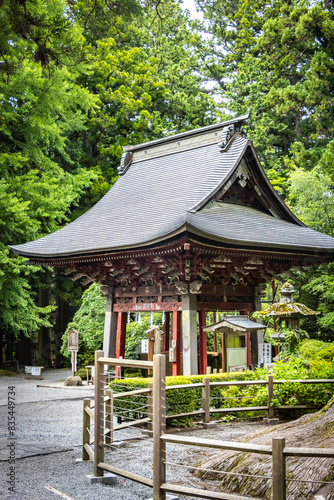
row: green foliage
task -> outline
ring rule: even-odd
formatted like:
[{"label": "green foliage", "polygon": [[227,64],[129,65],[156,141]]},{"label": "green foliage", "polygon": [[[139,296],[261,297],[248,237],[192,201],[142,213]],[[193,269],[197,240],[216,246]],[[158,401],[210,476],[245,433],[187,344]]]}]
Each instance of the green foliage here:
[{"label": "green foliage", "polygon": [[[318,409],[325,405],[334,393],[334,384],[296,384],[288,380],[313,379],[334,379],[334,363],[323,361],[315,361],[307,364],[298,358],[285,362],[281,361],[274,364],[272,373],[275,380],[286,380],[285,384],[274,384],[274,405],[305,405]],[[267,406],[267,392],[266,385],[250,385],[248,386],[230,386],[214,387],[210,389],[210,408],[229,408],[259,406]],[[166,390],[166,415],[173,415],[195,411],[202,408],[202,388],[190,387],[183,389]],[[118,415],[124,418],[133,418],[137,415],[146,416],[145,410],[139,411],[139,407],[144,408],[147,403],[147,397],[143,395],[117,400],[117,407]],[[211,382],[221,381],[266,380],[268,375],[268,369],[264,368],[246,372],[215,374],[207,376]],[[129,391],[141,388],[146,388],[152,379],[113,380],[110,384],[115,393]],[[177,385],[193,384],[202,382],[203,376],[188,376],[166,377],[166,387]],[[190,416],[166,420],[170,426],[189,426],[199,418]],[[229,414],[233,417],[237,416],[244,418],[263,415],[263,411],[241,413]],[[214,418],[222,418],[219,413]]]},{"label": "green foliage", "polygon": [[334,236],[334,202],[332,182],[329,176],[325,174],[317,167],[310,171],[306,171],[302,168],[294,169],[290,176],[289,196],[290,198],[289,204],[293,211],[299,218],[303,222],[308,226],[314,229],[328,234]]},{"label": "green foliage", "polygon": [[[67,351],[68,331],[73,328],[80,332],[79,341],[78,363],[84,365],[94,363],[94,356],[95,350],[102,349],[103,341],[106,300],[101,293],[101,285],[94,283],[83,293],[80,307],[74,315],[73,321],[68,324],[68,328],[63,336],[63,343],[61,349],[61,353],[69,360],[71,353]],[[144,332],[150,328],[151,320],[151,316],[148,312],[147,314],[141,314],[141,321],[130,321],[127,326],[125,353],[125,357],[129,359],[136,359],[140,350],[140,343],[141,339],[147,339],[147,333]],[[153,314],[153,323],[162,327],[162,315],[158,313]]]},{"label": "green foliage", "polygon": [[0,38],[1,57],[4,62],[0,76],[1,111],[0,116],[0,285],[0,334],[6,341],[18,337],[21,332],[30,337],[41,326],[51,326],[48,317],[54,307],[41,308],[35,305],[36,289],[45,285],[44,273],[33,267],[24,265],[24,259],[8,252],[6,245],[20,243],[40,237],[57,229],[70,219],[70,212],[94,177],[91,173],[80,169],[70,148],[69,135],[82,131],[89,112],[94,108],[95,98],[74,81],[81,67],[69,69],[80,52],[83,40],[76,26],[71,23],[65,13],[65,4],[61,0],[44,2],[38,1],[19,2],[15,0],[2,2],[0,16],[1,33]]},{"label": "green foliage", "polygon": [[[41,326],[47,326],[52,308],[42,309],[35,305],[38,287],[47,284],[43,272],[23,264],[24,260],[9,253],[5,245],[21,243],[49,234],[80,215],[103,196],[116,179],[122,147],[130,143],[136,144],[211,123],[236,113],[250,112],[249,134],[272,183],[300,218],[313,228],[333,235],[334,124],[333,87],[333,10],[328,2],[273,0],[196,0],[204,15],[204,24],[190,20],[175,1],[135,0],[106,2],[102,0],[3,0],[0,10],[0,51],[2,62],[0,80],[1,109],[0,118],[0,332],[7,340],[21,334],[31,335]],[[311,332],[315,336],[320,332],[323,339],[334,336],[333,268],[325,263],[318,271],[297,272],[295,281],[307,305],[322,312]],[[135,354],[145,326],[130,324],[126,355],[132,358]],[[103,322],[95,318],[96,328],[85,345],[87,360],[91,360],[93,350],[101,344]],[[74,303],[68,286],[63,299]],[[53,288],[52,293],[59,299],[59,288]],[[219,104],[212,99],[214,92],[219,99]]]},{"label": "green foliage", "polygon": [[[136,359],[140,353],[141,341],[143,339],[147,339],[147,333],[145,333],[151,326],[151,315],[148,313],[142,313],[140,322],[138,321],[131,321],[127,324],[126,335],[125,358],[132,359]],[[153,324],[162,328],[162,313],[153,313]]]},{"label": "green foliage", "polygon": [[[49,234],[80,215],[101,198],[115,181],[123,145],[135,144],[176,132],[211,123],[215,116],[215,104],[204,86],[205,78],[199,73],[199,62],[191,47],[199,39],[187,25],[187,19],[177,3],[166,0],[158,7],[155,2],[134,0],[109,2],[88,0],[84,2],[75,0],[3,0],[0,10],[0,57],[2,61],[0,76],[1,113],[0,120],[0,335],[7,341],[16,337],[22,332],[31,336],[41,326],[51,326],[47,319],[52,309],[40,309],[35,304],[38,287],[46,285],[44,273],[23,265],[24,260],[9,253],[5,245],[23,243]],[[71,304],[77,300],[53,286],[54,302],[59,303],[59,294]],[[99,344],[100,326],[93,337]],[[87,350],[91,349],[87,339]]]},{"label": "green foliage", "polygon": [[302,293],[306,293],[314,303],[315,307],[321,314],[317,319],[317,325],[320,332],[320,338],[328,341],[333,340],[334,336],[334,264],[323,264],[317,269],[309,272],[297,273],[297,278],[301,283]]},{"label": "green foliage", "polygon": [[299,350],[300,354],[304,359],[309,360],[313,360],[322,359],[330,361],[334,358],[334,343],[329,343],[322,341],[314,339],[309,339],[311,340],[306,340],[301,343]]},{"label": "green foliage", "polygon": [[94,283],[83,293],[81,306],[75,314],[72,322],[70,322],[66,331],[63,337],[63,343],[61,351],[65,357],[70,358],[71,354],[67,349],[68,335],[68,331],[73,328],[79,332],[79,340],[78,363],[82,365],[90,364],[94,363],[95,350],[102,349],[106,298],[101,295],[101,288],[99,284]]},{"label": "green foliage", "polygon": [[332,108],[333,60],[332,56],[333,44],[332,30],[334,21],[332,6],[326,2],[274,0],[231,0],[225,1],[196,0],[203,13],[207,31],[214,35],[201,53],[205,63],[204,69],[217,84],[221,95],[230,109],[238,114],[251,112],[251,125],[249,133],[260,156],[265,169],[270,172],[279,191],[284,192],[287,186],[286,182],[293,165],[308,170],[319,165],[331,176],[333,151],[332,138]]},{"label": "green foliage", "polygon": [[299,329],[299,330],[292,329],[286,328],[282,328],[280,327],[278,331],[286,338],[283,342],[272,340],[269,336],[269,340],[275,345],[279,344],[281,347],[280,357],[284,359],[289,359],[290,357],[298,355],[300,346],[302,341],[309,338],[307,331]]},{"label": "green foliage", "polygon": [[80,367],[75,373],[75,375],[81,377],[81,379],[85,380],[87,375],[86,372],[86,368],[84,367]]}]

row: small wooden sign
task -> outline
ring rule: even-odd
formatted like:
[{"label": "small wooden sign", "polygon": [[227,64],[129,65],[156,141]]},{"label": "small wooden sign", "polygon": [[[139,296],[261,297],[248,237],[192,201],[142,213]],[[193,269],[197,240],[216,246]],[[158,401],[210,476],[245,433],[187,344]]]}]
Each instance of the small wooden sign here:
[{"label": "small wooden sign", "polygon": [[73,329],[70,329],[68,333],[68,351],[76,351],[76,353],[79,349],[79,333],[77,330]]}]

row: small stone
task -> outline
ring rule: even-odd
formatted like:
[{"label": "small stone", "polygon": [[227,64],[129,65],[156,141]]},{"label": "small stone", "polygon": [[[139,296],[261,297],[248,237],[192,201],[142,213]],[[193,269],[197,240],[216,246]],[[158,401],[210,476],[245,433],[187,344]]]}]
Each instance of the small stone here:
[{"label": "small stone", "polygon": [[77,376],[71,376],[67,378],[64,383],[64,386],[82,386],[82,381],[81,377]]}]

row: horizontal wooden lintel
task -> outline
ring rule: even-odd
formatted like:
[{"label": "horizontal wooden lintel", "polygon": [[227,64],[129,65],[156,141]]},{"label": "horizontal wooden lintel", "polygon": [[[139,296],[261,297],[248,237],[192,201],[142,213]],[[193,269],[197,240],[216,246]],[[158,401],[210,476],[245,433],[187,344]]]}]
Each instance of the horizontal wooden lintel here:
[{"label": "horizontal wooden lintel", "polygon": [[159,312],[168,311],[182,311],[182,302],[167,302],[157,301],[159,302],[145,303],[135,303],[137,302],[123,303],[124,302],[114,304],[113,309],[114,312],[148,312],[155,311]]}]

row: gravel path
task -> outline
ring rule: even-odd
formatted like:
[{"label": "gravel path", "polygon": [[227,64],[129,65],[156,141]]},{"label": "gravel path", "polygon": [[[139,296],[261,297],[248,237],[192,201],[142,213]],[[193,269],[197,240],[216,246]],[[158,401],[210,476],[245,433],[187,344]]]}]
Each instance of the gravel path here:
[{"label": "gravel path", "polygon": [[[39,455],[15,460],[15,493],[8,490],[7,475],[11,472],[8,460],[0,461],[0,482],[1,500],[55,500],[63,498],[70,500],[145,500],[152,497],[152,489],[119,477],[117,484],[112,486],[91,483],[87,476],[93,474],[93,463],[77,461],[81,457],[82,413],[82,401],[84,397],[93,397],[93,386],[67,389],[39,387],[36,385],[46,384],[65,379],[71,373],[67,370],[51,370],[43,372],[44,381],[26,380],[21,376],[0,378],[0,418],[2,423],[0,433],[1,442],[8,440],[7,418],[8,414],[7,397],[9,387],[15,387],[15,420],[16,424],[15,437],[18,443],[54,447],[62,447],[70,450],[44,455]],[[115,450],[108,450],[105,455],[105,461],[147,477],[152,477],[152,439],[143,436],[139,429],[127,429],[116,434],[115,440],[127,440],[126,446]],[[167,444],[167,460],[176,463],[175,467],[167,466],[168,475],[167,480],[179,484],[199,485],[198,481],[187,470],[182,468],[181,464],[196,463],[204,454],[211,453],[202,449]],[[258,423],[240,424],[230,423],[221,425],[215,429],[198,429],[182,431],[181,434],[227,440],[240,440],[243,435],[268,427]]]}]

